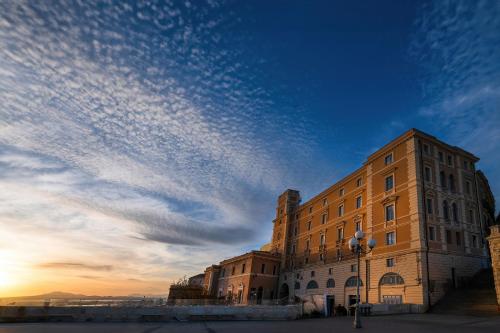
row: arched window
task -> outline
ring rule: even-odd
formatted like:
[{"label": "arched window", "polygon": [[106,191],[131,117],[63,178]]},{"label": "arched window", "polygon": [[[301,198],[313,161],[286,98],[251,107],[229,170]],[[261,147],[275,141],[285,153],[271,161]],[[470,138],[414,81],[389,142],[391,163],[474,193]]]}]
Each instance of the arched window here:
[{"label": "arched window", "polygon": [[444,200],[443,203],[443,215],[445,219],[445,220],[449,220],[449,208],[447,200]]},{"label": "arched window", "polygon": [[454,192],[455,190],[454,176],[451,173],[449,176],[449,185],[450,191]]},{"label": "arched window", "polygon": [[[357,285],[357,277],[355,276],[353,276],[346,280],[345,287],[356,287]],[[362,286],[363,286],[363,283],[361,279],[359,281],[359,285]]]},{"label": "arched window", "polygon": [[440,183],[443,188],[446,188],[446,177],[444,171],[441,171],[440,174]]},{"label": "arched window", "polygon": [[334,279],[331,278],[327,280],[326,287],[329,288],[333,288],[335,287],[335,283]]},{"label": "arched window", "polygon": [[300,282],[296,281],[294,286],[294,290],[295,288],[296,290],[300,289]]},{"label": "arched window", "polygon": [[404,284],[404,280],[403,279],[399,274],[395,273],[385,273],[380,280],[379,284],[382,285],[400,285]]},{"label": "arched window", "polygon": [[319,287],[316,281],[314,280],[310,280],[312,281],[309,281],[306,287],[306,289],[317,289]]},{"label": "arched window", "polygon": [[458,222],[458,211],[456,203],[453,203],[452,206],[452,215],[453,221]]}]

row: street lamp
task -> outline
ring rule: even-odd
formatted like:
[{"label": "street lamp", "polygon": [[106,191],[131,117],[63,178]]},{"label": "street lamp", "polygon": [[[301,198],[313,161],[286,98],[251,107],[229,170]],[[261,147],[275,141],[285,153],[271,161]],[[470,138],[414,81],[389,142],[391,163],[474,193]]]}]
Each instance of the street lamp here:
[{"label": "street lamp", "polygon": [[356,299],[355,316],[353,326],[355,328],[362,328],[359,313],[359,309],[360,291],[359,293],[360,285],[360,255],[363,253],[367,253],[371,251],[376,245],[376,241],[372,238],[367,241],[367,245],[369,248],[369,250],[365,250],[361,245],[361,241],[364,237],[364,233],[360,230],[358,230],[353,237],[349,240],[348,245],[350,250],[357,255],[357,292]]}]

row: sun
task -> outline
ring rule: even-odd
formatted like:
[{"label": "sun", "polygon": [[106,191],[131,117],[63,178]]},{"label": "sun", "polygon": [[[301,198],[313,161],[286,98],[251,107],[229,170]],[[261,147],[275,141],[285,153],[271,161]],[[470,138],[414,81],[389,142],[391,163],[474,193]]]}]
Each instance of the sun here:
[{"label": "sun", "polygon": [[4,287],[9,286],[12,282],[12,280],[8,273],[4,271],[0,271],[0,287]]}]

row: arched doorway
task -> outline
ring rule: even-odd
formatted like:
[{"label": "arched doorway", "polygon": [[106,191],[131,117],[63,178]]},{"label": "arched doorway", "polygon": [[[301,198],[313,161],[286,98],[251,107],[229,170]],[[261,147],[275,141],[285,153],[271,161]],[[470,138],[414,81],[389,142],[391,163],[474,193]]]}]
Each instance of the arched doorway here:
[{"label": "arched doorway", "polygon": [[262,286],[258,288],[257,293],[257,304],[262,304],[263,292],[263,288]]},{"label": "arched doorway", "polygon": [[281,300],[289,297],[289,288],[287,284],[285,283],[284,282],[281,286],[279,295],[279,299]]},{"label": "arched doorway", "polygon": [[388,304],[399,304],[403,303],[404,299],[403,298],[405,294],[405,283],[403,278],[398,274],[394,272],[390,272],[383,275],[379,282],[379,296],[380,302]]}]

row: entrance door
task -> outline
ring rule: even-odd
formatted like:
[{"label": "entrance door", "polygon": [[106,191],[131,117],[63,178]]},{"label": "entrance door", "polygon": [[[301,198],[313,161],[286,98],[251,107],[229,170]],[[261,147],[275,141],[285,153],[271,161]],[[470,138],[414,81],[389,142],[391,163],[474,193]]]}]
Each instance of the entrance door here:
[{"label": "entrance door", "polygon": [[261,287],[259,287],[257,293],[257,304],[262,304],[263,292],[263,288]]},{"label": "entrance door", "polygon": [[356,303],[357,298],[356,295],[349,295],[348,297],[349,307],[355,305]]},{"label": "entrance door", "polygon": [[334,315],[335,301],[335,299],[333,295],[327,295],[326,298],[326,311],[325,315],[328,317],[330,317]]}]

